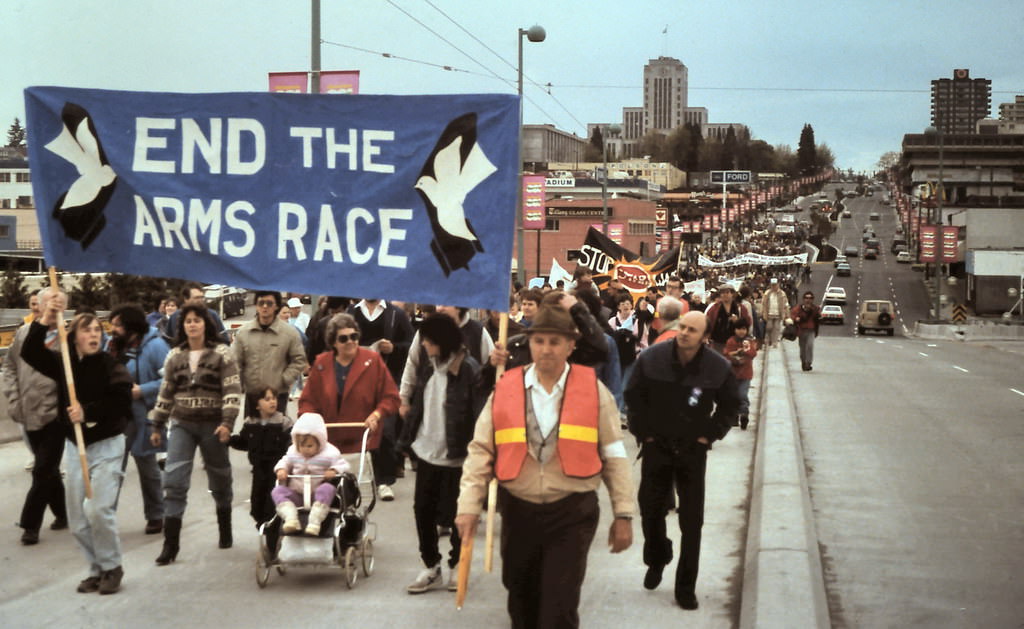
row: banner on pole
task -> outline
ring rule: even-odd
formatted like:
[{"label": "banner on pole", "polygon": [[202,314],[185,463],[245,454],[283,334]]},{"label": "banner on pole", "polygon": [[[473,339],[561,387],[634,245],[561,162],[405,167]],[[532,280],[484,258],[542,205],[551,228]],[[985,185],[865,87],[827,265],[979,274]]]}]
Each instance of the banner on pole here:
[{"label": "banner on pole", "polygon": [[644,296],[649,285],[664,286],[671,275],[676,272],[676,267],[679,254],[679,247],[675,247],[654,257],[644,258],[624,248],[603,235],[600,230],[591,227],[588,232],[577,262],[591,269],[593,276],[592,281],[601,290],[606,289],[612,279],[618,279],[623,287],[631,293],[634,301]]},{"label": "banner on pole", "polygon": [[46,262],[69,271],[106,271],[187,279],[238,286],[506,310],[516,201],[518,98],[512,95],[350,96],[255,93],[211,94],[142,93],[34,86],[25,92],[33,186]]},{"label": "banner on pole", "polygon": [[357,69],[352,71],[321,71],[320,76],[320,93],[325,94],[358,94],[360,73]]}]

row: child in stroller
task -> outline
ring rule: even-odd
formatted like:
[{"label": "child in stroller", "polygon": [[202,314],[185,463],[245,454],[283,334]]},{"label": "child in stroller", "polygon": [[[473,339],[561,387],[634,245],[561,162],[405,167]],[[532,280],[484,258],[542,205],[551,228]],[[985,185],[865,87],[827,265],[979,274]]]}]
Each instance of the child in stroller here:
[{"label": "child in stroller", "polygon": [[330,481],[348,471],[349,465],[336,447],[327,441],[327,430],[322,416],[314,413],[306,413],[299,417],[292,429],[292,444],[275,467],[276,478],[283,483],[273,488],[271,495],[276,511],[283,521],[282,532],[288,534],[298,532],[301,528],[297,506],[303,502],[303,487],[301,481],[294,479],[288,481],[288,476],[301,475],[322,476],[322,482],[313,489],[314,501],[309,513],[305,533],[314,536],[319,535],[321,524],[328,514],[337,489]]}]

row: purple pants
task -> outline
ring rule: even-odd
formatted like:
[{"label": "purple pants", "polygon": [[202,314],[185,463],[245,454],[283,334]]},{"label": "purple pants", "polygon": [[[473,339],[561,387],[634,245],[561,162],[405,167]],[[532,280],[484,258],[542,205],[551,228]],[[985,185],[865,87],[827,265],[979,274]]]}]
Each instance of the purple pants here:
[{"label": "purple pants", "polygon": [[[289,500],[299,506],[302,506],[303,498],[302,493],[294,490],[290,487],[286,485],[278,485],[273,488],[271,492],[271,496],[275,505]],[[329,505],[331,504],[336,492],[336,487],[328,482],[323,482],[315,488],[313,492],[314,501]]]}]

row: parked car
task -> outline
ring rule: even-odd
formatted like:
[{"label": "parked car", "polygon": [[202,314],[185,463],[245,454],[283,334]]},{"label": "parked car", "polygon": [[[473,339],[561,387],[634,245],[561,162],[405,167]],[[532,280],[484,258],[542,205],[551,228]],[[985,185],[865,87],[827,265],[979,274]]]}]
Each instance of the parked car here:
[{"label": "parked car", "polygon": [[869,214],[869,220],[872,221],[880,221],[880,214],[876,212],[873,212]]},{"label": "parked car", "polygon": [[892,302],[885,300],[866,300],[861,303],[858,319],[858,334],[862,335],[869,330],[882,331],[890,336],[894,336],[894,308]]},{"label": "parked car", "polygon": [[229,318],[244,315],[246,306],[245,301],[246,293],[244,289],[213,284],[205,287],[204,292],[204,300],[209,308],[219,312],[225,318]]},{"label": "parked car", "polygon": [[845,289],[837,286],[832,286],[827,289],[824,296],[824,304],[838,304],[842,305],[846,303],[847,297]]},{"label": "parked car", "polygon": [[851,276],[851,267],[847,262],[842,262],[836,266],[836,276]]},{"label": "parked car", "polygon": [[854,246],[847,246],[844,250],[844,255],[849,258],[850,257],[859,257],[859,251],[858,247]]},{"label": "parked car", "polygon": [[878,250],[874,248],[870,247],[866,247],[864,251],[864,260],[872,259],[871,260],[877,259],[878,255]]},{"label": "parked car", "polygon": [[834,266],[837,267],[841,264],[846,262],[847,264],[848,260],[846,256],[842,254],[838,254],[835,259],[834,262]]},{"label": "parked car", "polygon": [[908,264],[912,263],[912,257],[908,251],[901,251],[897,254],[896,259],[897,263],[904,263]]},{"label": "parked car", "polygon": [[833,323],[844,324],[844,313],[842,307],[835,305],[825,305],[821,311],[821,317],[820,319],[822,323]]},{"label": "parked car", "polygon": [[842,217],[845,218],[851,218],[852,214],[850,210],[848,209],[844,209],[842,213]]}]

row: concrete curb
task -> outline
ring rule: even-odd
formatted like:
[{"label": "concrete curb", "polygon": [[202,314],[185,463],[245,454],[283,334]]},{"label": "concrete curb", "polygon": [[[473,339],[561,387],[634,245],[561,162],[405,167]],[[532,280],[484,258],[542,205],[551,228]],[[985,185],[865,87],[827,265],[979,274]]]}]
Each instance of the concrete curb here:
[{"label": "concrete curb", "polygon": [[766,349],[767,354],[762,366],[758,429],[745,560],[740,622],[740,628],[831,627],[817,538],[785,355],[786,341],[781,341],[779,348]]}]

